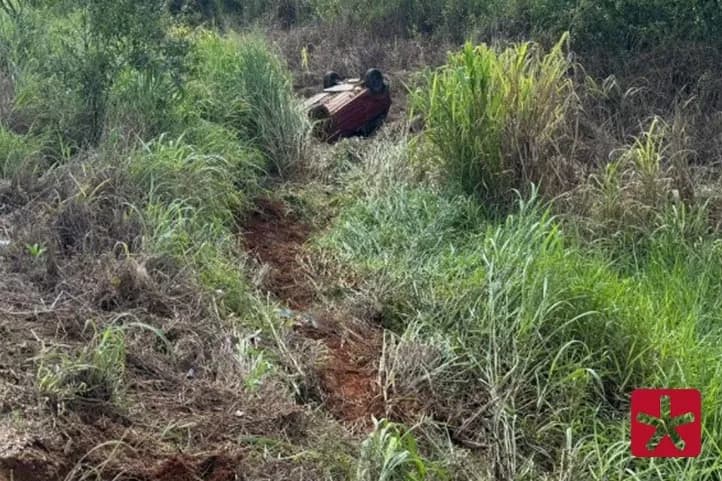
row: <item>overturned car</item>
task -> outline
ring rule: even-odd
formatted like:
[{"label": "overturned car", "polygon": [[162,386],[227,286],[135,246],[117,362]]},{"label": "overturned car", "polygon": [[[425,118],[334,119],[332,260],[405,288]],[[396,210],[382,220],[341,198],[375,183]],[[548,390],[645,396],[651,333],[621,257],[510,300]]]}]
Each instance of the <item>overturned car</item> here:
[{"label": "overturned car", "polygon": [[385,120],[391,105],[391,99],[388,82],[384,78],[380,70],[373,68],[368,70],[362,79],[342,79],[336,72],[329,72],[324,76],[323,91],[306,100],[304,104],[311,118],[314,122],[314,133],[323,140],[331,142],[340,138],[360,135],[367,136],[374,132]]}]

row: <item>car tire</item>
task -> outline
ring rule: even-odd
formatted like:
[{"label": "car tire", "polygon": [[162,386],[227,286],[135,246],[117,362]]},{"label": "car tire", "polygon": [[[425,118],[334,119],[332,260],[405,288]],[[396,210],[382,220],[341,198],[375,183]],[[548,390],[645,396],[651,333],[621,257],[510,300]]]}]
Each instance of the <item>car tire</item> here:
[{"label": "car tire", "polygon": [[379,94],[383,93],[386,87],[383,76],[380,70],[375,68],[371,68],[365,73],[364,80],[365,85],[371,92],[375,94]]},{"label": "car tire", "polygon": [[337,73],[333,71],[329,71],[324,75],[323,80],[323,88],[326,89],[334,86],[339,84],[342,80],[341,76]]}]

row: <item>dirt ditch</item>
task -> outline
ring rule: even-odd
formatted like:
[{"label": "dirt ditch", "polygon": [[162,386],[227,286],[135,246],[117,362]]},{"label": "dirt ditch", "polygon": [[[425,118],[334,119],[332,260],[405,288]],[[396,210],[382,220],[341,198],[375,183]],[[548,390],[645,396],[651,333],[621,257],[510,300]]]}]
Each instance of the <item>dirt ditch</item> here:
[{"label": "dirt ditch", "polygon": [[320,342],[325,346],[327,354],[317,368],[317,374],[325,398],[326,408],[338,419],[352,426],[363,427],[370,426],[372,416],[381,417],[384,412],[378,377],[378,366],[382,345],[382,334],[378,326],[362,321],[349,321],[329,312],[316,302],[311,276],[306,270],[302,261],[306,255],[305,244],[312,232],[311,227],[277,201],[263,199],[257,202],[256,208],[244,226],[244,239],[247,251],[270,270],[264,285],[278,300],[290,307],[289,314],[298,320],[294,327],[304,337]]}]

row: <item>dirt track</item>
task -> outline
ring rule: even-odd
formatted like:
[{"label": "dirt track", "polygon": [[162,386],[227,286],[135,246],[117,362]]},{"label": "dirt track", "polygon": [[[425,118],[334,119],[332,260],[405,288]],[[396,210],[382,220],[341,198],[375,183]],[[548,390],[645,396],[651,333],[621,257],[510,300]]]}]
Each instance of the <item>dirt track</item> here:
[{"label": "dirt track", "polygon": [[261,199],[244,228],[244,238],[248,250],[270,269],[265,287],[292,310],[288,313],[297,319],[294,328],[306,338],[318,341],[327,349],[327,355],[317,369],[327,408],[337,419],[358,427],[370,427],[372,416],[381,417],[383,413],[378,375],[378,363],[381,351],[382,335],[378,327],[364,322],[347,322],[314,302],[314,291],[309,273],[305,271],[301,260],[305,254],[304,244],[312,234],[312,229],[292,213],[286,212],[282,203]]}]

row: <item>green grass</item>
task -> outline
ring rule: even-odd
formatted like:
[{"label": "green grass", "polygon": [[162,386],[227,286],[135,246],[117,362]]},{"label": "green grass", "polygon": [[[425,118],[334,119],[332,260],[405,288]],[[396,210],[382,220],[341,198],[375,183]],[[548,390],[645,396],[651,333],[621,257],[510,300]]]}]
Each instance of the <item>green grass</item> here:
[{"label": "green grass", "polygon": [[269,170],[283,174],[303,159],[305,143],[310,130],[309,122],[301,107],[300,101],[292,93],[290,77],[278,57],[270,51],[264,41],[257,37],[248,35],[221,37],[211,32],[200,32],[195,38],[191,54],[193,66],[189,83],[188,109],[199,114],[203,119],[223,125],[237,132],[240,138],[247,139],[265,155]]},{"label": "green grass", "polygon": [[42,142],[38,139],[28,135],[19,135],[8,130],[0,124],[0,178],[10,178],[22,171],[32,170],[37,167],[40,161],[42,152]]},{"label": "green grass", "polygon": [[[722,469],[722,347],[722,245],[707,223],[712,209],[689,198],[673,199],[680,167],[672,127],[657,119],[587,183],[580,217],[556,217],[543,201],[569,187],[572,159],[565,152],[571,116],[578,107],[566,36],[548,51],[534,43],[520,43],[501,50],[468,44],[411,96],[414,111],[423,115],[426,129],[418,138],[388,136],[362,144],[340,143],[325,162],[312,165],[340,196],[329,198],[319,185],[295,187],[310,204],[341,211],[313,245],[318,258],[357,282],[349,296],[378,301],[386,329],[381,378],[389,414],[415,424],[411,430],[393,422],[379,421],[366,440],[350,448],[323,432],[323,452],[281,450],[289,463],[302,457],[338,459],[325,469],[356,480],[486,479],[717,480]],[[77,214],[92,217],[95,209],[110,212],[128,226],[140,224],[137,241],[135,231],[95,247],[125,242],[125,254],[141,259],[166,258],[205,295],[198,310],[235,324],[239,340],[231,354],[246,394],[261,393],[269,380],[282,375],[278,354],[242,333],[267,329],[286,354],[295,347],[276,324],[273,306],[258,299],[239,247],[237,222],[261,190],[268,174],[287,175],[308,159],[309,124],[293,91],[289,73],[271,47],[257,35],[191,30],[149,18],[145,39],[162,38],[147,65],[123,46],[129,35],[110,18],[95,14],[94,50],[86,50],[82,9],[63,10],[59,5],[31,8],[18,20],[0,14],[0,68],[13,85],[13,121],[25,129],[0,128],[0,176],[9,178],[54,162],[69,161],[68,170],[58,170],[57,194],[41,216],[57,229],[53,215],[73,215],[72,202],[89,201]],[[632,459],[628,447],[628,401],[634,387],[698,387],[704,394],[705,447],[701,457],[690,461]],[[248,5],[253,17],[285,15],[386,27],[383,34],[461,34],[488,19],[488,3],[407,1],[361,6],[325,1],[278,3]],[[73,352],[60,346],[40,352],[36,383],[40,393],[61,406],[82,398],[122,404],[127,382],[125,328],[110,324]],[[554,34],[561,33],[559,17],[575,11],[583,27],[589,14],[560,1],[525,6],[518,2],[498,12],[523,22],[545,17]],[[77,252],[55,252],[50,237],[24,246],[39,273],[59,254],[61,265],[83,255],[103,255],[78,243]],[[119,38],[108,58],[102,38],[109,33]],[[462,452],[478,470],[449,461]],[[134,19],[139,15],[134,2],[117,2]],[[405,408],[413,398],[428,419]],[[99,81],[92,103],[83,86]],[[655,39],[654,31],[636,32],[637,39]],[[284,443],[251,436],[266,447]],[[89,230],[106,219],[98,214]],[[637,2],[619,3],[635,11]],[[662,20],[674,9],[665,4]],[[600,28],[615,25],[607,16]],[[293,370],[305,375],[295,358]]]},{"label": "green grass", "polygon": [[64,409],[66,404],[72,404],[80,400],[95,402],[107,401],[117,405],[122,403],[126,365],[125,329],[115,326],[111,326],[94,336],[89,345],[74,357],[60,352],[51,350],[41,353],[37,376],[38,387],[41,393],[49,398],[60,409]]},{"label": "green grass", "polygon": [[374,430],[362,444],[360,457],[355,478],[356,481],[404,481],[442,479],[447,479],[447,475],[442,470],[437,468],[420,454],[413,433],[402,426],[384,420],[378,421],[374,420]]},{"label": "green grass", "polygon": [[[451,431],[471,442],[491,443],[489,457],[504,479],[536,479],[547,471],[583,477],[593,473],[619,480],[626,468],[642,479],[713,479],[719,465],[722,400],[719,396],[721,305],[718,279],[722,258],[718,242],[703,238],[694,243],[661,230],[651,238],[647,255],[641,264],[618,270],[619,260],[606,251],[586,246],[565,233],[536,201],[521,202],[516,212],[498,220],[484,215],[470,197],[439,194],[419,187],[399,187],[388,192],[362,199],[345,209],[328,234],[318,241],[319,248],[346,268],[351,268],[365,277],[368,290],[380,292],[387,324],[422,347],[428,339],[444,339],[454,353],[438,359],[442,363],[453,362],[454,372],[427,365],[433,392],[441,393],[432,406]],[[694,386],[705,392],[705,455],[691,463],[635,461],[629,457],[626,432],[628,395],[635,387]],[[419,386],[406,386],[396,396],[412,395]],[[570,467],[561,461],[573,454],[578,457]],[[614,450],[614,466],[607,455],[595,455]]]},{"label": "green grass", "polygon": [[461,52],[450,55],[448,63],[430,75],[426,83],[412,95],[412,105],[415,112],[422,115],[426,125],[424,137],[434,147],[440,169],[453,185],[459,185],[466,193],[478,193],[488,200],[508,199],[512,189],[525,190],[531,181],[554,193],[566,182],[565,160],[557,151],[561,142],[566,115],[575,103],[573,84],[567,75],[570,65],[565,56],[567,37],[545,54],[537,44],[523,43],[499,52],[485,45],[474,46],[468,42]]}]

